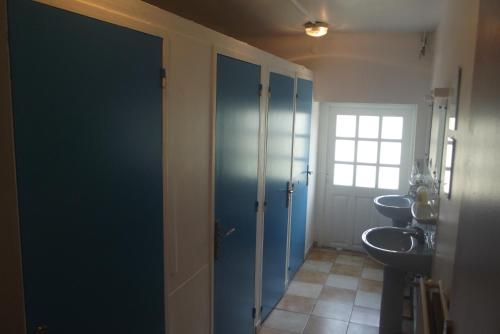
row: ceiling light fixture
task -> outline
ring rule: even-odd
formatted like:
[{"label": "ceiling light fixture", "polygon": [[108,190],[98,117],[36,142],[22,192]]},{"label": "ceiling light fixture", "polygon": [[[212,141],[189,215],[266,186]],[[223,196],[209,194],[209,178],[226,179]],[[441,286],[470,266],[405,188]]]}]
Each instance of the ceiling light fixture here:
[{"label": "ceiling light fixture", "polygon": [[320,37],[326,35],[328,31],[328,24],[323,22],[317,21],[313,22],[309,21],[304,25],[306,34],[313,37]]}]

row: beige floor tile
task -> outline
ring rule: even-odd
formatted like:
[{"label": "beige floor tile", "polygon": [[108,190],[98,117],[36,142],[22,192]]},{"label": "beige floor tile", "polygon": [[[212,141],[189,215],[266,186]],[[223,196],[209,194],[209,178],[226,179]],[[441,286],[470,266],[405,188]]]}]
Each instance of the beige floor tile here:
[{"label": "beige floor tile", "polygon": [[366,257],[364,261],[364,266],[366,267],[378,269],[383,269],[383,265],[380,263],[376,261],[369,257]]},{"label": "beige floor tile", "polygon": [[307,259],[312,260],[327,261],[332,262],[336,259],[337,255],[338,254],[334,251],[327,251],[315,249],[310,251],[307,257]]},{"label": "beige floor tile", "polygon": [[308,298],[299,296],[289,295],[288,294],[284,296],[276,307],[276,308],[293,312],[306,314],[310,314],[316,302],[316,299]]},{"label": "beige floor tile", "polygon": [[305,329],[303,333],[306,334],[346,334],[348,324],[347,322],[334,319],[330,319],[321,317],[311,316],[309,319]]},{"label": "beige floor tile", "polygon": [[377,327],[370,326],[353,323],[349,323],[347,334],[379,334],[379,328]]},{"label": "beige floor tile", "polygon": [[318,300],[313,310],[312,315],[340,320],[343,321],[348,321],[352,311],[353,305],[349,304],[337,302],[330,302]]},{"label": "beige floor tile", "polygon": [[361,277],[365,279],[369,279],[378,281],[382,282],[383,280],[383,270],[381,269],[377,269],[365,267],[362,271]]},{"label": "beige floor tile", "polygon": [[324,284],[328,278],[328,274],[326,273],[314,271],[304,270],[306,269],[300,269],[297,273],[294,278],[294,281],[307,282],[307,283]]},{"label": "beige floor tile", "polygon": [[333,248],[323,247],[316,247],[312,249],[315,251],[327,253],[336,254],[339,252],[337,250]]},{"label": "beige floor tile", "polygon": [[360,276],[362,271],[362,267],[343,264],[334,264],[331,270],[332,273],[340,274],[345,275],[358,277]]},{"label": "beige floor tile", "polygon": [[286,293],[292,295],[293,295],[315,299],[319,297],[319,293],[320,294],[323,287],[323,285],[319,284],[308,283],[295,281],[292,281],[290,284]]},{"label": "beige floor tile", "polygon": [[357,293],[353,290],[324,286],[319,297],[320,300],[334,302],[339,302],[344,303],[353,304]]},{"label": "beige floor tile", "polygon": [[358,289],[364,291],[369,292],[373,292],[382,293],[382,289],[383,285],[382,282],[373,280],[366,279],[360,278],[359,283]]},{"label": "beige floor tile", "polygon": [[356,294],[356,296],[354,304],[357,306],[365,307],[380,310],[381,302],[381,294],[379,293],[371,292],[367,292],[359,290],[358,290]]},{"label": "beige floor tile", "polygon": [[340,256],[341,254],[346,255],[360,257],[364,258],[367,257],[366,253],[355,251],[346,250],[342,250],[338,251],[338,253]]},{"label": "beige floor tile", "polygon": [[355,266],[362,267],[364,264],[364,257],[355,256],[349,255],[341,254],[339,255],[338,255],[334,263],[337,264],[341,264]]},{"label": "beige floor tile", "polygon": [[364,307],[354,306],[350,320],[350,322],[371,326],[378,327],[380,318],[380,311]]},{"label": "beige floor tile", "polygon": [[327,280],[326,285],[333,287],[341,288],[345,289],[356,290],[358,286],[358,281],[360,280],[356,277],[349,276],[336,274],[330,274]]},{"label": "beige floor tile", "polygon": [[258,333],[259,334],[293,334],[292,332],[275,329],[267,327],[262,327]]},{"label": "beige floor tile", "polygon": [[303,329],[304,329],[308,319],[308,315],[275,309],[272,312],[266,320],[263,327],[266,327],[294,333],[302,333]]},{"label": "beige floor tile", "polygon": [[306,260],[302,266],[301,269],[311,271],[315,271],[319,272],[328,273],[330,272],[332,266],[332,262],[326,261],[310,260]]}]

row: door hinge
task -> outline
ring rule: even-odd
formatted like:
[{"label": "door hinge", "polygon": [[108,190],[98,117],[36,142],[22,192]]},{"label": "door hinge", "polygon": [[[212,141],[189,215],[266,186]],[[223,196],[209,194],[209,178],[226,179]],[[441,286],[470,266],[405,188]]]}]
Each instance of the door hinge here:
[{"label": "door hinge", "polygon": [[166,70],[165,68],[161,68],[160,73],[161,84],[161,88],[165,88],[166,86]]},{"label": "door hinge", "polygon": [[259,93],[258,91],[259,96],[262,96],[263,85],[261,84],[258,85]]},{"label": "door hinge", "polygon": [[299,94],[297,92],[295,96],[296,98],[297,100],[299,98]]},{"label": "door hinge", "polygon": [[256,309],[254,306],[252,309],[252,318],[255,319],[256,315]]},{"label": "door hinge", "polygon": [[271,86],[269,86],[268,89],[268,98],[272,97],[271,96]]},{"label": "door hinge", "polygon": [[255,212],[258,212],[259,206],[259,201],[255,201],[254,205],[255,207]]}]

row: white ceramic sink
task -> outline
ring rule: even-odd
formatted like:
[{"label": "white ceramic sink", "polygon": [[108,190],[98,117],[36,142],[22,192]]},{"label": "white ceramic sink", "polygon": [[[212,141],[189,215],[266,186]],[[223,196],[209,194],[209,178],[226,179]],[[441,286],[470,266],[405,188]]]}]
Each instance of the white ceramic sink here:
[{"label": "white ceramic sink", "polygon": [[412,220],[411,207],[413,200],[407,196],[397,195],[386,195],[374,198],[374,204],[378,212],[383,215],[393,220],[394,226],[398,226],[402,227]]},{"label": "white ceramic sink", "polygon": [[362,239],[363,246],[370,256],[387,266],[401,270],[418,274],[429,274],[431,265],[432,253],[426,242],[419,242],[415,236],[415,229],[410,228],[388,227],[376,227],[363,232]]}]

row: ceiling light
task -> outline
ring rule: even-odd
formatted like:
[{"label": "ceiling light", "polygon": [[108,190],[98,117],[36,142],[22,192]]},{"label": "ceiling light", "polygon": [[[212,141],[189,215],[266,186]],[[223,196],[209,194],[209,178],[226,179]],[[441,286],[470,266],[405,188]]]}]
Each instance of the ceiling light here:
[{"label": "ceiling light", "polygon": [[311,22],[309,21],[304,25],[306,34],[313,37],[320,37],[326,35],[328,31],[328,24],[323,22],[315,21],[317,22]]}]

